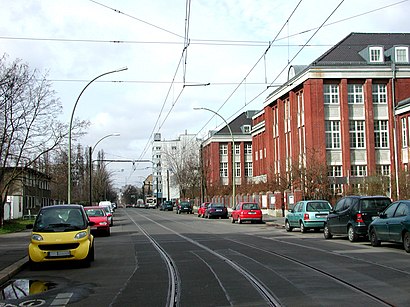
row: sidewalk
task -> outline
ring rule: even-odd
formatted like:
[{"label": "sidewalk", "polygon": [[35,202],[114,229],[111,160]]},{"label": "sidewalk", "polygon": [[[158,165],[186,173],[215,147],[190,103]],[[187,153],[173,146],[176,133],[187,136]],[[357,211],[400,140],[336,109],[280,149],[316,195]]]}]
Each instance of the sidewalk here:
[{"label": "sidewalk", "polygon": [[31,231],[29,230],[13,233],[0,235],[0,285],[4,284],[8,280],[21,270],[28,261],[27,250],[31,233]]}]

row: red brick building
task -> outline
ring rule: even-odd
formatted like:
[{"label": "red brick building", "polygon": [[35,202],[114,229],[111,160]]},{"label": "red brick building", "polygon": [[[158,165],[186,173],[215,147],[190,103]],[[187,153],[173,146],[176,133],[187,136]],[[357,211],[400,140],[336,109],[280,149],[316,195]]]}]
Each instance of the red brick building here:
[{"label": "red brick building", "polygon": [[[210,137],[202,143],[202,166],[204,175],[206,191],[204,191],[205,195],[209,195],[209,191],[215,190],[222,186],[232,187],[232,177],[233,162],[235,162],[235,185],[240,185],[247,181],[252,181],[253,174],[252,157],[252,138],[251,134],[252,116],[258,111],[245,111],[228,124],[230,126],[225,126],[217,132],[210,132]],[[235,161],[232,158],[232,138],[233,137],[235,146],[234,153]],[[233,134],[229,131],[229,127]]]},{"label": "red brick building", "polygon": [[[263,181],[292,179],[294,167],[311,168],[322,163],[327,166],[327,175],[331,182],[335,194],[343,193],[353,186],[359,189],[363,178],[376,175],[384,175],[392,184],[389,191],[394,199],[396,194],[395,183],[400,171],[408,168],[409,126],[410,68],[409,57],[410,33],[392,33],[380,34],[352,33],[308,66],[293,66],[289,68],[288,81],[268,96],[265,101],[263,110],[254,116],[252,126],[253,174],[255,182]],[[303,190],[304,186],[289,186],[290,190],[299,189]]]}]

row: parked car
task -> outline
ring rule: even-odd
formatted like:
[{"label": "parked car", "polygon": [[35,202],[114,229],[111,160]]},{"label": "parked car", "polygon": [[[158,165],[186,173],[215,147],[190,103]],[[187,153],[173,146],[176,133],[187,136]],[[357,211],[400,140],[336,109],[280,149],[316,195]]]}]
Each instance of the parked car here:
[{"label": "parked car", "polygon": [[193,207],[191,203],[187,201],[180,201],[176,208],[176,213],[179,214],[183,212],[189,213],[192,214],[193,212]]},{"label": "parked car", "polygon": [[327,217],[324,226],[324,235],[325,239],[331,239],[335,235],[347,235],[350,242],[357,241],[359,237],[367,237],[368,233],[368,226],[372,221],[373,217],[376,216],[386,208],[391,202],[390,198],[383,196],[345,196],[337,202],[334,208]]},{"label": "parked car", "polygon": [[113,226],[114,222],[113,213],[111,209],[111,206],[109,205],[99,205],[100,207],[104,209],[107,215],[109,221],[109,225],[112,226]]},{"label": "parked car", "polygon": [[205,215],[205,212],[207,208],[210,203],[211,202],[206,202],[202,203],[198,209],[197,216],[199,217],[203,217],[204,219]]},{"label": "parked car", "polygon": [[328,201],[324,200],[304,200],[306,201],[301,201],[296,204],[293,209],[290,209],[289,212],[285,218],[285,229],[289,232],[293,230],[293,228],[300,228],[301,233],[305,233],[307,230],[312,229],[316,230],[323,229],[326,218],[329,213],[332,209],[332,207]]},{"label": "parked car", "polygon": [[165,201],[160,204],[160,211],[173,211],[173,205],[172,201]]},{"label": "parked car", "polygon": [[256,202],[240,202],[240,203],[236,205],[235,209],[232,211],[230,219],[233,224],[236,220],[240,225],[242,222],[249,221],[253,223],[253,222],[262,223],[262,212],[259,206]]},{"label": "parked car", "polygon": [[369,226],[368,233],[371,245],[376,247],[381,245],[381,242],[394,242],[403,244],[404,248],[407,253],[410,253],[410,200],[401,200],[393,203],[380,214],[379,217],[374,219]]},{"label": "parked car", "polygon": [[31,238],[28,250],[30,267],[35,268],[41,263],[61,261],[75,261],[82,262],[85,266],[89,266],[90,262],[94,260],[94,238],[89,227],[94,224],[89,219],[83,207],[79,205],[57,205],[42,207],[39,212],[34,223],[26,227],[32,230]]},{"label": "parked car", "polygon": [[91,231],[95,233],[98,232],[98,233],[103,232],[106,236],[110,236],[110,226],[107,214],[103,208],[99,206],[91,206],[89,207],[84,207],[85,211],[87,214],[90,221],[94,222],[94,225],[91,226]]},{"label": "parked car", "polygon": [[210,203],[207,208],[204,215],[208,219],[216,217],[221,218],[228,218],[228,212],[226,206],[225,206],[222,204],[220,204]]}]

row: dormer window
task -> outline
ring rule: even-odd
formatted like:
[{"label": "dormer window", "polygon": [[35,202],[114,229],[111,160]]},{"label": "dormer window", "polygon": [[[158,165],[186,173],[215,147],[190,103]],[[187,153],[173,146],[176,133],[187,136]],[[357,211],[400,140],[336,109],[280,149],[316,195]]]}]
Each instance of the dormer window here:
[{"label": "dormer window", "polygon": [[245,135],[245,133],[250,133],[251,131],[251,125],[243,125],[242,127],[242,131]]},{"label": "dormer window", "polygon": [[383,56],[384,50],[383,52],[383,47],[369,47],[369,58],[371,63],[383,63],[384,59]]},{"label": "dormer window", "polygon": [[401,47],[396,47],[394,48],[395,56],[395,62],[398,63],[408,63],[409,61],[409,52],[408,47],[404,46],[399,46]]}]

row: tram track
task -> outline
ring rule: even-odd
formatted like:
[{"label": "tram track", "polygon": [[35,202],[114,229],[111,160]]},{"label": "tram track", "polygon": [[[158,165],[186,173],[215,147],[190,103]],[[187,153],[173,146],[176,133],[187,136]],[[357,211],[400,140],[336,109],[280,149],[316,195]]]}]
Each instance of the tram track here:
[{"label": "tram track", "polygon": [[[302,261],[291,256],[252,244],[247,243],[224,236],[224,239],[237,245],[241,245],[268,255],[277,257],[286,261],[292,262],[293,264],[304,268],[321,275],[326,278],[364,297],[366,297],[375,304],[382,306],[396,306],[396,304],[390,302],[384,298],[377,295],[365,289],[354,283],[337,276],[311,264]],[[230,256],[214,250],[207,246],[162,224],[143,214],[138,213],[139,216],[161,227],[169,232],[171,232],[188,242],[196,246],[222,260],[246,278],[250,284],[254,287],[269,306],[283,306],[280,300],[263,281],[248,270],[237,261],[233,260]],[[333,256],[336,255],[341,257],[352,258],[356,261],[360,261],[367,264],[376,265],[385,270],[389,270],[406,275],[410,275],[410,273],[396,268],[347,255],[342,255],[325,249],[321,249],[317,247],[310,247],[318,252],[326,253]],[[298,245],[298,244],[256,235],[261,239],[267,240],[271,239],[285,244],[289,244]],[[170,221],[182,224],[188,227],[187,223],[165,218],[161,215],[156,215],[163,220]],[[250,258],[253,257],[236,251],[230,250],[244,258]],[[255,260],[258,265],[266,267],[266,265]],[[300,247],[306,248],[308,247],[299,243]],[[213,231],[208,233],[212,235]]]}]

